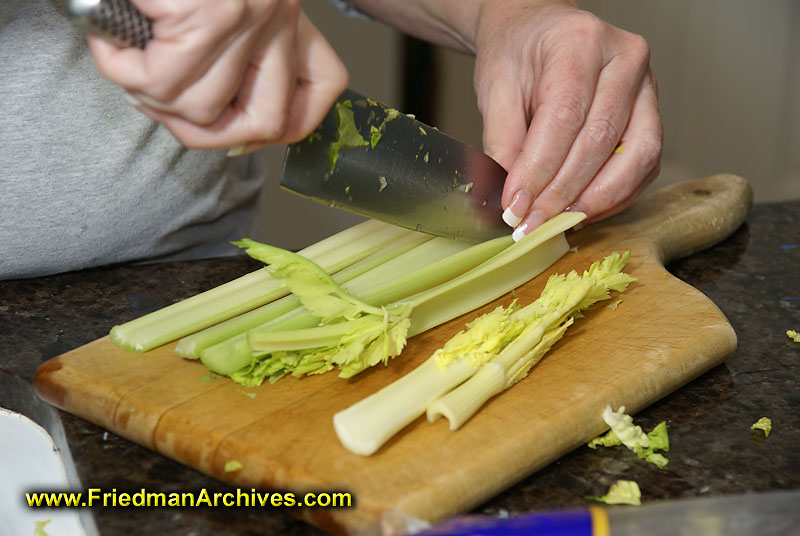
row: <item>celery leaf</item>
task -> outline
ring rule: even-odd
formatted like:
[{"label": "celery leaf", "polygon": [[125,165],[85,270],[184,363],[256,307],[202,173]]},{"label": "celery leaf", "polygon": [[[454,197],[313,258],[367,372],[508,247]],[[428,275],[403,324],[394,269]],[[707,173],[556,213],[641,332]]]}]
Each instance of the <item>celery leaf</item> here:
[{"label": "celery leaf", "polygon": [[243,239],[233,244],[245,249],[248,255],[267,264],[271,274],[284,282],[310,312],[321,319],[322,324],[338,319],[354,319],[361,313],[381,314],[382,311],[351,296],[338,285],[327,272],[313,262],[298,254],[279,248],[247,239]]}]

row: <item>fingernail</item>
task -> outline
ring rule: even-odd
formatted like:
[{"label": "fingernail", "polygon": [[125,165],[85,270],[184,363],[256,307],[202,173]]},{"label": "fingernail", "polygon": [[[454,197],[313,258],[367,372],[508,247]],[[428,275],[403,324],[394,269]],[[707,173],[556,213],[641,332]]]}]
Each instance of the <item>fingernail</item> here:
[{"label": "fingernail", "polygon": [[235,157],[250,153],[255,151],[263,147],[268,144],[262,142],[251,142],[239,145],[233,147],[228,150],[227,155],[229,157]]},{"label": "fingernail", "polygon": [[526,229],[527,231],[527,224],[522,224],[515,228],[512,234],[512,239],[513,237],[514,242],[518,242],[527,234]]},{"label": "fingernail", "polygon": [[241,155],[244,154],[247,145],[245,144],[241,144],[230,148],[227,153],[227,157],[236,157]]},{"label": "fingernail", "polygon": [[547,221],[546,215],[540,210],[535,210],[530,213],[522,224],[516,227],[512,235],[515,242],[520,240],[532,231],[540,226]]},{"label": "fingernail", "polygon": [[576,202],[571,205],[565,209],[565,211],[572,212],[577,212],[584,213],[583,207],[580,203]]},{"label": "fingernail", "polygon": [[504,212],[502,218],[509,226],[515,228],[519,225],[532,202],[533,197],[528,189],[519,189],[514,195],[511,202]]},{"label": "fingernail", "polygon": [[131,105],[135,107],[135,106],[139,106],[141,104],[140,100],[127,91],[123,92],[123,94],[125,101],[127,102]]}]

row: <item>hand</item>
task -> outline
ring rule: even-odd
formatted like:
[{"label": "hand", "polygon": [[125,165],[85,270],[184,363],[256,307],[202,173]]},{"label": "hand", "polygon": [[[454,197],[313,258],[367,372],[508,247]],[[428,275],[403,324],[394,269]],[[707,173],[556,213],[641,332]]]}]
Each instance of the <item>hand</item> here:
[{"label": "hand", "polygon": [[144,50],[117,47],[95,36],[90,36],[90,45],[98,70],[110,80],[126,89],[141,112],[161,123],[187,147],[204,149],[231,147],[234,154],[248,152],[268,143],[290,143],[306,137],[321,121],[337,97],[348,84],[348,72],[331,47],[301,10],[299,0],[134,0],[137,7],[154,21],[154,38]]},{"label": "hand", "polygon": [[502,198],[505,220],[515,229],[514,236],[517,240],[564,209],[587,213],[587,223],[611,216],[629,205],[658,174],[663,134],[654,76],[649,66],[649,49],[643,38],[617,28],[562,1],[487,0],[480,9],[475,40],[476,60],[475,83],[479,107],[484,119],[484,150],[509,171]]}]

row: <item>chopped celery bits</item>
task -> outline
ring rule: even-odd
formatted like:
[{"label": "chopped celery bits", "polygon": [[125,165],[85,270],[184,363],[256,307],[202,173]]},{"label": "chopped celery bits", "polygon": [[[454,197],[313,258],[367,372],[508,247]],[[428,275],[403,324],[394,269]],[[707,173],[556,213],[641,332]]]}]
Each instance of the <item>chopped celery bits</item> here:
[{"label": "chopped celery bits", "polygon": [[632,505],[637,506],[641,505],[641,492],[639,486],[635,481],[625,480],[618,480],[610,487],[608,492],[602,497],[589,496],[586,498],[612,505],[617,504]]},{"label": "chopped celery bits", "polygon": [[234,472],[240,470],[244,467],[242,463],[237,460],[230,460],[225,463],[224,468],[224,472]]},{"label": "chopped celery bits", "polygon": [[648,435],[643,432],[640,426],[634,425],[632,417],[625,413],[625,407],[621,406],[615,413],[610,406],[606,406],[603,415],[603,419],[610,428],[609,432],[604,435],[594,439],[587,444],[591,449],[599,446],[610,447],[623,444],[643,459],[663,469],[668,463],[668,459],[657,451],[669,452],[669,441],[665,422],[659,423]]},{"label": "chopped celery bits", "polygon": [[749,428],[752,430],[760,430],[764,432],[764,437],[769,437],[772,429],[772,422],[770,418],[766,417],[762,417]]},{"label": "chopped celery bits", "polygon": [[339,157],[340,150],[346,148],[353,148],[371,145],[368,141],[363,138],[357,129],[350,100],[335,103],[337,131],[337,140],[331,143],[328,154],[329,166],[329,170],[332,172]]}]

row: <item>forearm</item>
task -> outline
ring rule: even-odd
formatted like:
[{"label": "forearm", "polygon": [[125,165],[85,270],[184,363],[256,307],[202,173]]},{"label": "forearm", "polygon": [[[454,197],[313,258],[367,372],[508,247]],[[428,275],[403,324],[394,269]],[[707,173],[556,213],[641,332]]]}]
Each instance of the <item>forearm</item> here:
[{"label": "forearm", "polygon": [[[520,0],[353,0],[352,3],[365,13],[394,27],[408,34],[433,43],[465,52],[475,53],[475,44],[477,40],[478,23],[482,16],[482,11],[487,9],[504,11],[509,8],[508,4],[520,4]],[[523,0],[528,8],[538,5],[559,3],[573,6],[577,3],[573,0]]]},{"label": "forearm", "polygon": [[481,4],[486,0],[354,0],[352,3],[365,13],[394,27],[412,36],[437,44],[465,52],[475,53],[475,33]]}]

